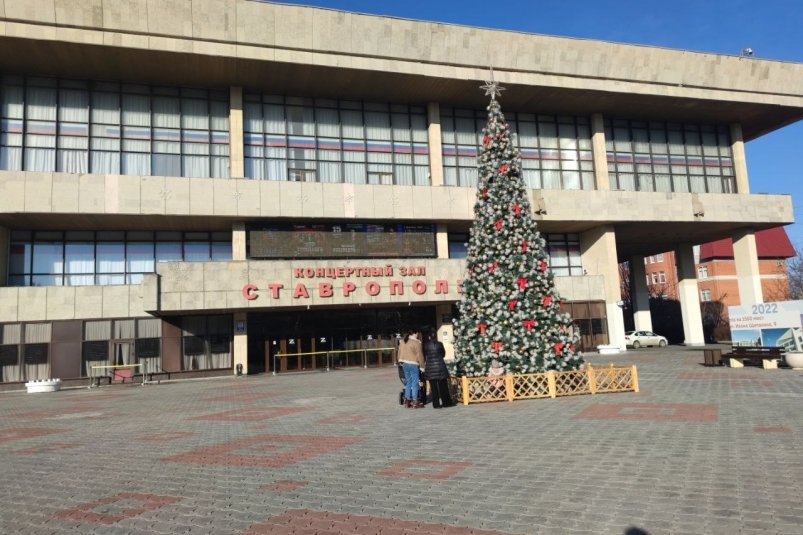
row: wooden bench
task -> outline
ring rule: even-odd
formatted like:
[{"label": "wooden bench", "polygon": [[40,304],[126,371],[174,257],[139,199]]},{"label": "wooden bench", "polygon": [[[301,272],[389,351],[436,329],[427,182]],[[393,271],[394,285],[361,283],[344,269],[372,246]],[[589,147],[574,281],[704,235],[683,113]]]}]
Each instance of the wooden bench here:
[{"label": "wooden bench", "polygon": [[783,351],[782,347],[760,347],[736,346],[732,348],[731,352],[723,355],[722,358],[731,368],[739,368],[744,367],[745,363],[760,365],[765,369],[777,369],[779,361],[782,357]]}]

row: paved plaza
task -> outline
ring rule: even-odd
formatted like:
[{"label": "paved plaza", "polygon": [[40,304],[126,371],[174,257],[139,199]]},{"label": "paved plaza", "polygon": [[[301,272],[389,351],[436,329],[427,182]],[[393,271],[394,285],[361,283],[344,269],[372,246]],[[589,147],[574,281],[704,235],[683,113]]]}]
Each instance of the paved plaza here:
[{"label": "paved plaza", "polygon": [[307,534],[526,534],[801,533],[803,522],[803,371],[703,367],[701,349],[673,347],[639,350],[612,356],[587,355],[593,363],[637,364],[641,392],[472,405],[439,410],[401,408],[398,404],[399,380],[395,368],[185,381],[144,386],[120,385],[47,394],[0,393],[0,534],[206,534],[210,535]]}]

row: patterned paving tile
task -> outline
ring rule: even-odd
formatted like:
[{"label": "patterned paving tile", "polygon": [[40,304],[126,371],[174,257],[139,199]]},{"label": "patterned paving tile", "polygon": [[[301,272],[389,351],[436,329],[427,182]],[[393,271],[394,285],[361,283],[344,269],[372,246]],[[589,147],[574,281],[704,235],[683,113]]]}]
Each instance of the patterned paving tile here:
[{"label": "patterned paving tile", "polygon": [[658,403],[598,403],[588,407],[573,417],[577,419],[641,420],[661,422],[659,421],[689,422],[714,422],[718,420],[718,406],[713,404]]},{"label": "patterned paving tile", "polygon": [[113,524],[126,519],[135,517],[145,512],[152,511],[173,503],[177,502],[182,498],[170,496],[162,496],[150,494],[124,492],[113,496],[88,503],[66,510],[57,512],[53,516],[60,519],[89,523],[106,525]]},{"label": "patterned paving tile", "polygon": [[278,480],[273,483],[268,485],[264,485],[259,487],[260,490],[275,492],[288,492],[293,491],[308,485],[309,481],[291,480]]},{"label": "patterned paving tile", "polygon": [[150,442],[164,442],[173,440],[189,436],[196,435],[196,433],[188,431],[175,431],[174,432],[170,432],[158,433],[139,437],[135,440],[141,441]]},{"label": "patterned paving tile", "polygon": [[65,429],[33,428],[9,428],[7,429],[0,429],[0,443],[39,437],[68,431]]},{"label": "patterned paving tile", "polygon": [[220,421],[229,421],[252,422],[260,421],[306,411],[311,409],[305,407],[270,407],[266,408],[251,408],[226,411],[187,418],[191,420]]},{"label": "patterned paving tile", "polygon": [[412,459],[410,460],[395,464],[376,473],[376,475],[400,478],[415,479],[442,480],[448,479],[458,473],[474,464],[470,462],[463,462],[421,459]]},{"label": "patterned paving tile", "polygon": [[257,468],[279,468],[328,453],[361,441],[362,437],[330,436],[308,436],[274,435],[265,434],[197,449],[184,453],[167,457],[163,461],[206,465],[239,466]]}]

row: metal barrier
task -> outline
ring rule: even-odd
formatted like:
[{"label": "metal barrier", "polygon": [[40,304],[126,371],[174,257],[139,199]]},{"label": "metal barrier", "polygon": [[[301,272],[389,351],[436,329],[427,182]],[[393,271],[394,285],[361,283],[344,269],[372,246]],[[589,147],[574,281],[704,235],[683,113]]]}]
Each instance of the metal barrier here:
[{"label": "metal barrier", "polygon": [[367,355],[369,352],[390,351],[396,352],[394,347],[383,347],[381,348],[369,348],[345,350],[335,350],[299,353],[278,353],[273,355],[273,370],[272,374],[276,376],[277,370],[276,359],[280,358],[308,356],[326,355],[326,371],[328,372],[332,367],[331,363],[332,355],[348,353],[363,353],[362,357],[363,368],[367,368]]},{"label": "metal barrier", "polygon": [[[143,386],[147,383],[146,378],[146,374],[144,370],[144,363],[135,363],[137,364],[115,365],[95,365],[91,366],[91,369],[119,369],[117,368],[129,369],[139,367],[143,369],[141,371],[142,375],[142,381],[141,385]],[[99,377],[90,377],[90,382],[88,388],[90,389],[94,386],[99,387],[100,385]],[[93,385],[94,380],[98,378],[97,384]]]}]

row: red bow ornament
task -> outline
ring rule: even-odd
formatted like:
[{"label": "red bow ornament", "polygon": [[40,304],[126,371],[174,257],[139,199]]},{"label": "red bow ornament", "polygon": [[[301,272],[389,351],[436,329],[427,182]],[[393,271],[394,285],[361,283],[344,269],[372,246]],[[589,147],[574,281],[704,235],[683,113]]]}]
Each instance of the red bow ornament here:
[{"label": "red bow ornament", "polygon": [[508,304],[509,308],[509,311],[513,311],[515,308],[517,304],[517,301],[515,300],[510,300]]},{"label": "red bow ornament", "polygon": [[482,142],[484,146],[488,146],[491,143],[492,139],[489,135],[485,135]]},{"label": "red bow ornament", "polygon": [[518,204],[514,204],[513,203],[512,208],[516,216],[519,216],[521,212],[521,206]]},{"label": "red bow ornament", "polygon": [[547,264],[545,261],[541,260],[539,260],[538,263],[538,269],[543,272],[545,272],[547,268]]},{"label": "red bow ornament", "polygon": [[502,219],[499,219],[494,222],[497,231],[501,231],[503,222]]},{"label": "red bow ornament", "polygon": [[560,355],[564,345],[563,343],[557,343],[552,347],[554,347],[556,355]]},{"label": "red bow ornament", "polygon": [[521,244],[521,251],[526,253],[528,245],[528,241],[527,240],[523,240]]},{"label": "red bow ornament", "polygon": [[550,296],[544,296],[542,302],[543,302],[543,306],[547,307],[551,305],[553,301],[553,298]]},{"label": "red bow ornament", "polygon": [[488,195],[488,189],[486,188],[484,188],[480,190],[480,193],[483,198],[486,198]]},{"label": "red bow ornament", "polygon": [[491,346],[496,353],[498,353],[501,348],[502,348],[503,344],[501,341],[495,341],[491,343]]},{"label": "red bow ornament", "polygon": [[480,334],[485,334],[485,329],[486,331],[487,325],[484,323],[478,323],[476,326],[477,328],[480,332]]},{"label": "red bow ornament", "polygon": [[496,261],[494,261],[489,267],[489,272],[492,273],[495,271],[498,266],[498,262]]},{"label": "red bow ornament", "polygon": [[506,174],[509,168],[507,164],[504,164],[500,166],[499,170],[500,174]]},{"label": "red bow ornament", "polygon": [[520,290],[524,290],[527,283],[527,279],[525,278],[518,278],[517,281],[518,285]]},{"label": "red bow ornament", "polygon": [[521,323],[526,327],[528,332],[531,332],[535,324],[535,321],[531,319],[527,320],[525,320]]}]

